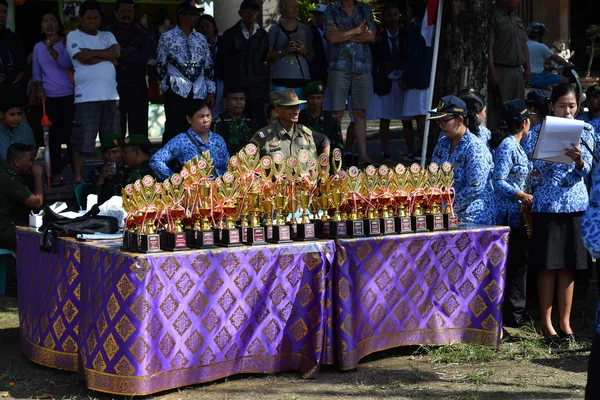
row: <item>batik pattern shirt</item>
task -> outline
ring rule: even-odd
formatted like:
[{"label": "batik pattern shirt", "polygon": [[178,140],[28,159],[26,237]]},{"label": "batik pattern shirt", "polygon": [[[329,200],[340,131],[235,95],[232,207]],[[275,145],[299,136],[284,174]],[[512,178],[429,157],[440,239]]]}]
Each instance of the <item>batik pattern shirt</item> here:
[{"label": "batik pattern shirt", "polygon": [[219,176],[225,173],[227,169],[227,163],[229,159],[229,155],[225,141],[222,137],[210,131],[207,144],[191,128],[187,131],[176,136],[154,154],[150,161],[150,165],[160,180],[165,180],[175,173],[166,165],[172,160],[176,160],[182,165],[196,156],[200,157],[202,152],[209,151],[214,165],[216,175]]},{"label": "batik pattern shirt", "polygon": [[[333,44],[329,46],[329,70],[337,70],[356,73],[360,74],[365,73],[371,73],[373,68],[372,63],[372,56],[369,44],[347,41],[339,44]],[[339,0],[334,4],[328,6],[325,12],[325,33],[337,31],[349,31],[360,25],[365,20],[369,31],[376,32],[376,26],[371,8],[364,3],[355,1],[351,17],[348,14]]]},{"label": "batik pattern shirt", "polygon": [[593,185],[590,194],[588,207],[582,219],[581,231],[583,240],[592,257],[600,258],[600,174],[597,174],[594,178]]},{"label": "batik pattern shirt", "polygon": [[487,127],[483,126],[479,126],[478,132],[473,134],[485,144],[488,149],[490,149],[489,140],[490,142],[491,136],[491,132]]},{"label": "batik pattern shirt", "polygon": [[210,47],[204,36],[194,30],[187,37],[179,27],[175,28],[161,35],[158,45],[157,54],[157,65],[158,77],[163,93],[170,89],[179,96],[187,98],[192,90],[194,99],[205,99],[209,93],[216,93],[216,85],[214,79],[214,65]]},{"label": "batik pattern shirt", "polygon": [[[585,182],[587,176],[591,173],[592,163],[592,155],[584,146],[580,146],[584,163],[582,170],[577,170],[574,163],[568,165],[537,160],[533,160],[533,155],[541,128],[542,122],[532,128],[528,136],[522,140],[522,145],[528,157],[532,162],[533,171],[531,180],[533,199],[532,212],[559,213],[570,213],[584,211],[588,204],[588,193]],[[581,137],[592,149],[594,145],[592,127],[586,123]]]},{"label": "batik pattern shirt", "polygon": [[531,164],[524,150],[514,136],[510,135],[502,141],[494,153],[493,185],[495,192],[496,224],[501,225],[507,224],[512,227],[518,227],[523,226],[523,219],[521,213],[521,201],[516,199],[515,196],[519,191],[525,192],[525,187],[528,176],[531,170]]},{"label": "batik pattern shirt", "polygon": [[592,148],[594,157],[592,161],[592,171],[588,178],[586,182],[588,189],[590,188],[594,178],[593,178],[596,174],[597,167],[600,160],[600,116],[596,116],[588,112],[585,112],[579,116],[578,119],[590,124],[593,129],[593,134],[594,146],[590,148]]},{"label": "batik pattern shirt", "polygon": [[432,161],[439,164],[448,161],[454,166],[454,187],[456,194],[454,205],[454,211],[458,216],[460,221],[481,224],[495,224],[495,212],[493,198],[493,188],[491,180],[491,175],[493,168],[493,162],[491,154],[483,143],[467,130],[450,155],[451,140],[447,137],[440,138],[434,150]]}]

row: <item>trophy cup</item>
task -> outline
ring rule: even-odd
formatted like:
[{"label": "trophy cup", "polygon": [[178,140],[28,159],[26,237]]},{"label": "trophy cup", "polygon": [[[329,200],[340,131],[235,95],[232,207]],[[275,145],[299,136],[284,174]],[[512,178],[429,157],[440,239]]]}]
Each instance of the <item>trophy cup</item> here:
[{"label": "trophy cup", "polygon": [[178,251],[189,250],[187,243],[187,236],[183,228],[182,220],[186,212],[185,208],[181,204],[185,195],[185,191],[183,185],[183,179],[181,175],[177,173],[167,180],[171,184],[163,185],[169,203],[166,210],[167,216],[167,230],[163,232],[162,249],[172,251]]},{"label": "trophy cup", "polygon": [[308,151],[304,150],[301,150],[298,155],[299,166],[300,174],[302,179],[298,186],[297,202],[302,212],[300,220],[297,224],[296,233],[294,240],[303,241],[307,241],[316,240],[315,223],[311,221],[308,215],[309,208],[312,203],[313,194],[316,183],[316,179],[312,179],[311,174],[312,172],[316,172],[317,165],[317,161],[309,155]]},{"label": "trophy cup", "polygon": [[448,162],[444,162],[441,167],[442,173],[441,181],[442,185],[442,196],[445,202],[445,208],[443,216],[445,228],[449,230],[458,229],[459,225],[458,216],[454,213],[453,206],[455,196],[455,192],[453,187],[454,177],[453,166]]},{"label": "trophy cup", "polygon": [[262,170],[262,163],[267,159],[261,159],[256,145],[250,143],[243,148],[238,154],[239,161],[232,166],[239,165],[240,179],[243,190],[239,191],[243,193],[240,197],[242,203],[241,218],[241,225],[242,243],[249,245],[261,245],[266,244],[265,237],[265,228],[261,226],[261,206],[260,197]]},{"label": "trophy cup", "polygon": [[272,239],[273,227],[273,212],[274,208],[273,203],[273,198],[275,194],[275,185],[273,181],[273,178],[275,174],[275,168],[273,163],[273,159],[269,156],[263,156],[260,161],[260,173],[262,181],[261,196],[259,199],[264,219],[263,223],[261,225],[265,231],[265,240]]},{"label": "trophy cup", "polygon": [[425,191],[425,194],[427,202],[427,214],[426,212],[427,226],[428,230],[433,231],[445,230],[444,222],[444,218],[441,210],[442,194],[439,184],[440,180],[440,169],[437,163],[431,163],[428,167],[429,174],[428,181],[428,186]]},{"label": "trophy cup", "polygon": [[410,216],[410,212],[408,208],[410,203],[407,185],[408,177],[408,172],[403,164],[398,164],[394,169],[394,173],[392,177],[394,181],[395,191],[394,196],[396,200],[397,207],[396,216],[394,219],[396,232],[402,234],[409,233],[413,233],[415,229],[412,220]]},{"label": "trophy cup", "polygon": [[134,217],[140,228],[139,234],[136,235],[137,247],[135,251],[145,253],[161,252],[161,242],[160,237],[155,230],[155,222],[158,215],[158,208],[156,207],[157,197],[161,195],[162,185],[157,185],[153,177],[148,175],[134,183],[134,198],[136,195],[136,190],[140,197],[138,204],[143,204],[143,208],[140,213],[136,213]]},{"label": "trophy cup", "polygon": [[[329,237],[329,230],[330,226],[328,213],[329,209],[329,203],[327,193],[329,190],[329,167],[330,169],[329,156],[324,153],[319,156],[319,175],[318,182],[319,196],[313,196],[313,201],[316,212],[314,221],[315,225],[316,237],[322,239]],[[319,212],[321,216],[319,219]]]},{"label": "trophy cup", "polygon": [[415,228],[415,232],[427,232],[427,218],[423,211],[423,207],[426,199],[425,200],[424,188],[427,176],[426,171],[421,168],[419,164],[414,163],[410,166],[409,173],[409,178],[412,189],[410,196],[411,196],[411,203],[412,210],[411,217],[412,223]]},{"label": "trophy cup", "polygon": [[215,235],[209,217],[212,216],[212,181],[206,181],[198,186],[198,193],[200,202],[195,206],[198,211],[198,217],[193,218],[195,221],[192,233],[191,241],[188,241],[188,245],[193,248],[202,249],[212,248],[216,247],[215,242]]},{"label": "trophy cup", "polygon": [[282,186],[277,191],[273,199],[274,207],[277,212],[277,216],[273,226],[272,227],[272,236],[267,236],[270,243],[288,243],[292,242],[291,237],[291,226],[286,224],[286,219],[284,215],[287,211],[289,201],[289,197],[286,196]]},{"label": "trophy cup", "polygon": [[328,202],[335,210],[332,218],[329,223],[329,238],[347,238],[347,222],[342,218],[340,209],[346,200],[346,192],[342,186],[342,182],[341,175],[344,175],[341,170],[342,164],[342,153],[340,149],[335,148],[332,153],[332,168],[334,173],[333,180],[328,182],[328,187],[326,195],[328,196]]},{"label": "trophy cup", "polygon": [[368,202],[367,206],[366,217],[363,222],[366,236],[381,236],[381,226],[380,221],[377,217],[377,211],[375,205],[377,202],[377,198],[376,191],[378,186],[379,176],[377,169],[373,165],[369,165],[365,170],[364,179],[364,186],[366,197]]},{"label": "trophy cup", "polygon": [[124,224],[123,237],[123,244],[121,248],[122,251],[137,250],[137,238],[133,241],[133,236],[139,229],[136,225],[134,218],[135,214],[138,212],[136,203],[134,202],[133,195],[133,185],[129,184],[122,190],[123,208],[127,214]]},{"label": "trophy cup", "polygon": [[220,190],[221,210],[222,215],[225,219],[225,227],[219,227],[219,234],[218,245],[225,247],[241,246],[241,234],[240,229],[236,226],[234,216],[238,210],[238,205],[236,201],[236,193],[237,189],[234,174],[227,172],[220,178],[220,186],[218,185]]},{"label": "trophy cup", "polygon": [[380,192],[377,199],[377,203],[381,208],[381,215],[379,220],[380,226],[380,232],[384,235],[396,234],[395,222],[391,208],[394,200],[393,196],[389,188],[390,187],[391,171],[387,165],[381,165],[378,170],[379,176],[379,184]]}]

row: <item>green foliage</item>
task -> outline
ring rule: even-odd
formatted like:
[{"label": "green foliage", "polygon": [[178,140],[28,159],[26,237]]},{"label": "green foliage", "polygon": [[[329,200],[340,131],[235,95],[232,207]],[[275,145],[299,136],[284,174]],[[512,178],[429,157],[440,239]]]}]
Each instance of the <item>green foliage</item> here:
[{"label": "green foliage", "polygon": [[308,26],[310,26],[312,20],[313,14],[313,10],[315,9],[316,5],[320,3],[319,1],[311,0],[298,0],[300,8],[299,22]]}]

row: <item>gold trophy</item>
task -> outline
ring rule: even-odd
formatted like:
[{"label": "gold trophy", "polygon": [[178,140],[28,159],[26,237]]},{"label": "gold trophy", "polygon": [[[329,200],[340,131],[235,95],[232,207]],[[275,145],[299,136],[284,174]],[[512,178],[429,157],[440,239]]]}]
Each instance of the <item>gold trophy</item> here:
[{"label": "gold trophy", "polygon": [[410,195],[412,212],[411,215],[412,222],[416,232],[424,232],[428,231],[427,226],[427,219],[424,213],[423,206],[425,202],[425,185],[427,178],[427,171],[422,169],[419,164],[414,163],[410,166],[409,173],[409,179],[412,190]]},{"label": "gold trophy", "polygon": [[378,182],[378,193],[376,201],[381,210],[381,213],[379,221],[380,225],[380,232],[384,235],[396,234],[394,217],[391,208],[394,201],[393,194],[390,190],[391,179],[393,173],[387,165],[381,165],[378,170],[379,179]]},{"label": "gold trophy", "polygon": [[353,166],[348,169],[346,177],[348,191],[348,195],[346,199],[347,203],[346,209],[351,209],[349,220],[347,222],[347,230],[351,237],[361,237],[365,235],[364,222],[361,217],[364,200],[360,193],[363,186],[363,181],[364,175],[357,167]]},{"label": "gold trophy", "polygon": [[157,252],[161,251],[161,242],[160,237],[155,230],[155,224],[159,211],[157,205],[161,187],[157,185],[154,179],[150,176],[145,176],[140,180],[136,181],[133,185],[133,189],[131,193],[133,201],[137,206],[137,210],[133,218],[137,228],[130,241],[132,245],[129,250],[145,253]]},{"label": "gold trophy", "polygon": [[234,215],[238,212],[237,193],[238,186],[237,188],[236,178],[232,172],[227,172],[218,180],[221,184],[217,184],[219,188],[221,218],[225,218],[225,227],[220,227],[219,234],[218,245],[226,247],[241,246],[241,234],[240,229],[236,227]]},{"label": "gold trophy", "polygon": [[445,209],[443,215],[444,223],[444,227],[449,230],[458,229],[459,224],[458,217],[454,212],[453,207],[455,196],[455,192],[453,187],[454,179],[453,165],[448,162],[444,162],[441,167],[441,191],[443,200],[445,203]]},{"label": "gold trophy", "polygon": [[262,182],[261,193],[261,197],[259,198],[260,204],[264,218],[264,222],[262,225],[265,229],[266,238],[272,237],[273,215],[273,198],[275,194],[275,185],[273,181],[273,178],[275,174],[275,169],[273,163],[273,159],[269,156],[263,156],[260,161],[260,173]]},{"label": "gold trophy", "polygon": [[212,202],[213,204],[213,181],[206,180],[198,185],[198,193],[199,201],[195,206],[198,216],[194,218],[195,222],[193,227],[191,241],[188,235],[188,245],[193,248],[202,249],[212,248],[216,247],[215,242],[215,232],[212,227],[211,220],[213,213]]},{"label": "gold trophy", "polygon": [[394,184],[394,196],[396,203],[395,224],[396,232],[402,234],[409,233],[413,233],[415,229],[410,214],[410,193],[408,185],[409,172],[404,165],[398,164],[394,169],[394,173],[392,177]]},{"label": "gold trophy", "polygon": [[238,154],[240,169],[242,174],[243,189],[241,199],[243,205],[241,215],[241,223],[242,243],[249,245],[261,245],[266,244],[265,237],[265,228],[261,226],[260,218],[262,213],[261,194],[261,190],[263,186],[262,179],[263,175],[262,168],[262,163],[264,160],[260,158],[260,154],[256,145],[250,143],[243,148]]},{"label": "gold trophy", "polygon": [[348,238],[347,221],[343,220],[340,209],[345,204],[346,200],[347,188],[344,186],[342,177],[345,177],[345,173],[341,170],[342,162],[342,151],[337,148],[332,151],[332,166],[334,174],[332,181],[329,182],[328,190],[326,194],[328,197],[328,203],[335,209],[334,214],[330,222],[329,231],[329,238]]},{"label": "gold trophy", "polygon": [[[315,215],[315,232],[317,237],[323,239],[328,237],[330,225],[328,212],[330,207],[327,193],[329,192],[329,171],[330,167],[329,158],[327,154],[324,153],[319,156],[318,165],[319,163],[319,175],[317,184],[319,191],[319,195],[313,197],[314,206],[316,210]],[[321,217],[318,218],[319,213],[321,213]]]},{"label": "gold trophy", "polygon": [[296,225],[296,234],[294,239],[300,241],[307,241],[316,240],[316,232],[315,223],[310,220],[308,212],[310,207],[317,182],[317,161],[305,150],[301,150],[298,154],[299,167],[301,180],[297,187],[298,189],[297,202],[302,212],[300,219]]},{"label": "gold trophy", "polygon": [[381,224],[378,215],[378,203],[379,197],[377,192],[379,185],[380,175],[377,169],[372,165],[370,165],[365,168],[364,179],[364,196],[366,200],[365,204],[366,210],[366,218],[364,221],[365,232],[366,236],[381,236]]},{"label": "gold trophy", "polygon": [[183,178],[178,172],[167,179],[168,184],[163,183],[163,189],[165,189],[166,194],[165,198],[168,203],[166,209],[167,229],[163,234],[163,239],[161,242],[163,250],[178,251],[189,250],[187,243],[187,236],[183,228],[183,219],[186,214],[186,210],[182,204],[184,198],[186,194],[183,184]]},{"label": "gold trophy", "polygon": [[138,212],[141,218],[141,213],[137,204],[134,199],[133,194],[134,189],[133,184],[129,184],[122,190],[123,208],[127,214],[124,224],[123,237],[123,244],[120,250],[126,251],[130,250],[135,251],[137,250],[137,235],[140,230],[140,228],[135,217]]},{"label": "gold trophy", "polygon": [[434,231],[444,230],[444,218],[441,211],[442,205],[442,192],[440,188],[440,179],[441,181],[440,167],[435,163],[431,163],[428,167],[428,184],[425,190],[425,194],[427,210],[426,216],[427,220],[427,226],[429,230]]}]

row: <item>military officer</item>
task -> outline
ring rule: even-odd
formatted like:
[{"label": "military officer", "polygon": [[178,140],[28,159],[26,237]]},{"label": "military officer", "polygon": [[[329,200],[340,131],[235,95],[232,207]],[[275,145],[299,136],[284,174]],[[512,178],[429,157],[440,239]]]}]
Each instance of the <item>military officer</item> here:
[{"label": "military officer", "polygon": [[315,132],[323,133],[329,140],[331,147],[338,148],[343,150],[344,146],[341,131],[341,126],[340,122],[331,111],[323,110],[324,90],[324,83],[319,81],[315,81],[309,83],[303,90],[303,95],[308,103],[308,108],[300,112],[299,121],[303,125],[307,126]]},{"label": "military officer", "polygon": [[147,136],[143,135],[130,135],[123,140],[123,147],[124,165],[128,172],[126,179],[126,184],[134,183],[137,180],[142,178],[147,175],[154,177],[156,176],[149,164],[151,149],[151,143]]},{"label": "military officer", "polygon": [[318,155],[313,133],[311,129],[298,123],[300,110],[299,105],[307,102],[299,99],[296,94],[292,89],[286,89],[284,90],[270,93],[269,97],[271,102],[274,106],[278,116],[277,122],[262,129],[255,133],[251,140],[254,143],[259,147],[261,156],[268,155],[273,156],[278,153],[282,153],[286,157],[292,155],[296,155],[302,150],[307,150],[311,156],[317,159]]}]

